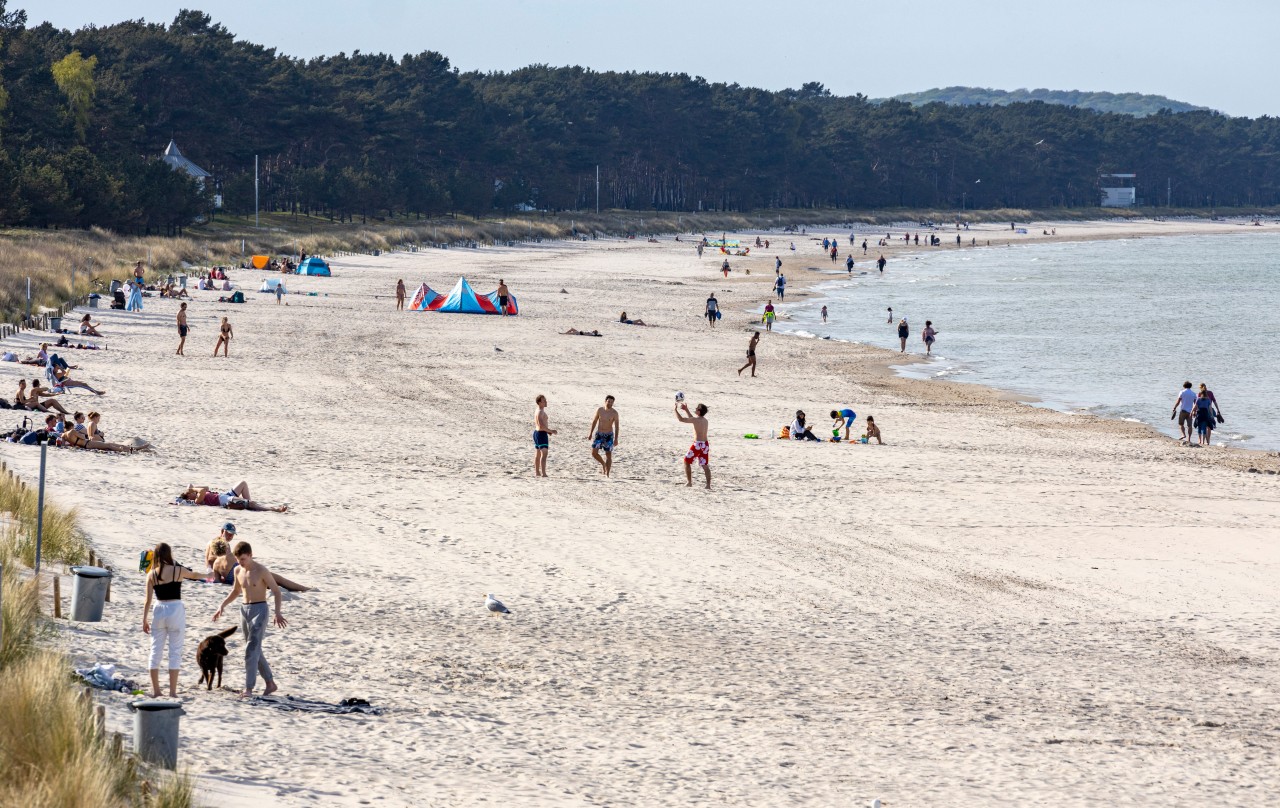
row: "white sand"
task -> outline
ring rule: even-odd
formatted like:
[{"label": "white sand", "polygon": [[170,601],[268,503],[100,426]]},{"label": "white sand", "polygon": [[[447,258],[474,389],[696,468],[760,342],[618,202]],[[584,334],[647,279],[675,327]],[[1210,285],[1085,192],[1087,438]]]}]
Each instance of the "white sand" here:
[{"label": "white sand", "polygon": [[[240,307],[197,292],[187,359],[174,357],[173,303],[150,299],[142,316],[101,311],[110,351],[66,353],[108,397],[68,396],[75,409],[101,408],[110,438],[148,437],[157,456],[118,457],[60,449],[50,453],[50,495],[80,508],[95,546],[119,571],[104,623],[70,626],[63,636],[78,658],[115,663],[140,683],[147,676],[137,552],[165,540],[192,566],[229,515],[266,565],[319,588],[285,603],[288,629],[271,629],[265,646],[284,693],[331,701],[355,695],[392,709],[382,718],[287,714],[239,703],[232,692],[195,692],[194,649],[226,587],[189,585],[182,756],[214,805],[854,805],[878,796],[887,805],[1265,804],[1280,788],[1279,493],[1270,457],[1236,450],[1186,450],[1142,427],[1032,409],[980,388],[892,379],[878,350],[766,334],[756,380],[736,377],[753,321],[742,310],[766,297],[775,252],[785,256],[794,295],[803,284],[788,252],[759,250],[749,277],[720,278],[717,259],[668,240],[440,251],[335,260],[335,278],[292,278],[288,308],[255,293]],[[524,312],[515,319],[393,312],[394,279],[447,291],[462,272],[484,293],[505,276]],[[741,438],[780,427],[800,407],[822,428],[829,408],[846,404],[877,417],[889,446],[817,445]],[[685,488],[680,459],[692,436],[670,411],[673,390],[710,405],[714,492]],[[291,503],[289,515],[168,505],[188,482],[232,485],[244,478],[259,500]],[[623,422],[613,480],[600,478],[589,456],[588,423],[606,393],[616,395]],[[532,478],[531,424],[536,393],[548,395],[554,436],[548,481]],[[1059,236],[1133,235],[1162,227],[1057,224]],[[218,317],[229,312],[237,333],[230,360],[210,358]],[[0,456],[34,477],[38,452],[6,444]],[[727,311],[713,333],[698,315],[713,289]],[[130,731],[125,697],[107,695],[110,728]],[[228,659],[227,688],[243,683],[239,632]],[[496,619],[483,609],[486,591],[503,599],[515,615]],[[558,335],[569,326],[603,331],[603,339]],[[621,308],[657,327],[616,325]],[[255,290],[264,273],[240,271],[232,278]],[[20,370],[0,365],[10,388]]]}]

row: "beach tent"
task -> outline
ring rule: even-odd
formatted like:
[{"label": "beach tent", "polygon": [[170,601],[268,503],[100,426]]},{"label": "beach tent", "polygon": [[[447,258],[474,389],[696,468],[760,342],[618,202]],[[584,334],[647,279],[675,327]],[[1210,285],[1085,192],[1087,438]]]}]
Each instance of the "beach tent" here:
[{"label": "beach tent", "polygon": [[255,255],[251,257],[251,264],[254,269],[262,269],[266,268],[270,261],[269,256],[263,255]]},{"label": "beach tent", "polygon": [[[460,278],[448,295],[442,297],[424,285],[415,296],[414,310],[428,310],[452,313],[500,314],[497,291],[486,295],[477,295],[465,278]],[[506,314],[518,315],[518,306],[514,296],[509,296]],[[417,305],[419,296],[423,297],[425,305]]]},{"label": "beach tent", "polygon": [[277,287],[281,287],[282,291],[287,294],[288,292],[287,288],[279,278],[268,278],[263,281],[258,291],[263,292],[274,293]]},{"label": "beach tent", "polygon": [[411,300],[410,311],[420,311],[437,310],[445,301],[445,297],[432,289],[424,282]]},{"label": "beach tent", "polygon": [[310,256],[300,264],[294,272],[299,275],[326,276],[331,276],[330,268],[327,263],[322,259],[316,256]]}]

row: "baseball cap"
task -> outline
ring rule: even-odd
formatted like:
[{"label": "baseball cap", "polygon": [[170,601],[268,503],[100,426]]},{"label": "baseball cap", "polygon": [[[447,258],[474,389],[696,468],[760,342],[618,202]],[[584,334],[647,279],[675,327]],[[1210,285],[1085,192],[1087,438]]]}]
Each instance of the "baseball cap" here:
[{"label": "baseball cap", "polygon": [[223,525],[222,530],[229,533],[234,534],[236,533],[236,528],[234,523],[228,522]]}]

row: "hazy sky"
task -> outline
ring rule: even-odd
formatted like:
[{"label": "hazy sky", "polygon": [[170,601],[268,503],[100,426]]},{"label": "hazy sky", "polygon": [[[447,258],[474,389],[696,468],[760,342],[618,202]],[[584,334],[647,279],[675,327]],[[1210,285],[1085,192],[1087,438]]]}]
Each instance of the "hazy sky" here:
[{"label": "hazy sky", "polygon": [[66,29],[138,18],[168,23],[182,7],[200,8],[239,37],[305,57],[357,50],[395,54],[437,50],[463,70],[505,70],[536,63],[581,65],[599,70],[679,72],[776,90],[817,80],[839,95],[862,93],[873,98],[949,85],[1151,92],[1240,116],[1280,115],[1280,83],[1273,81],[1276,31],[1280,31],[1280,3],[1275,0],[1055,0],[945,0],[882,1],[649,0],[217,0],[8,0],[9,9],[26,8],[31,26],[46,20]]}]

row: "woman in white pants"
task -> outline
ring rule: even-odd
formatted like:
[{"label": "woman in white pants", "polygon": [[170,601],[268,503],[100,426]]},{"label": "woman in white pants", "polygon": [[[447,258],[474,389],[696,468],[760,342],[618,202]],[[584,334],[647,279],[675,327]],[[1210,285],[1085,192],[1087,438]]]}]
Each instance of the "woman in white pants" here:
[{"label": "woman in white pants", "polygon": [[[159,667],[166,645],[168,649],[169,675],[169,695],[176,698],[182,648],[185,632],[185,611],[181,596],[181,581],[186,580],[200,580],[201,576],[190,569],[174,563],[171,548],[167,543],[160,543],[154,549],[152,563],[146,579],[146,591],[142,627],[143,632],[151,634],[151,646],[149,670],[153,697],[160,697]],[[153,594],[156,601],[154,614],[151,613]]]}]

